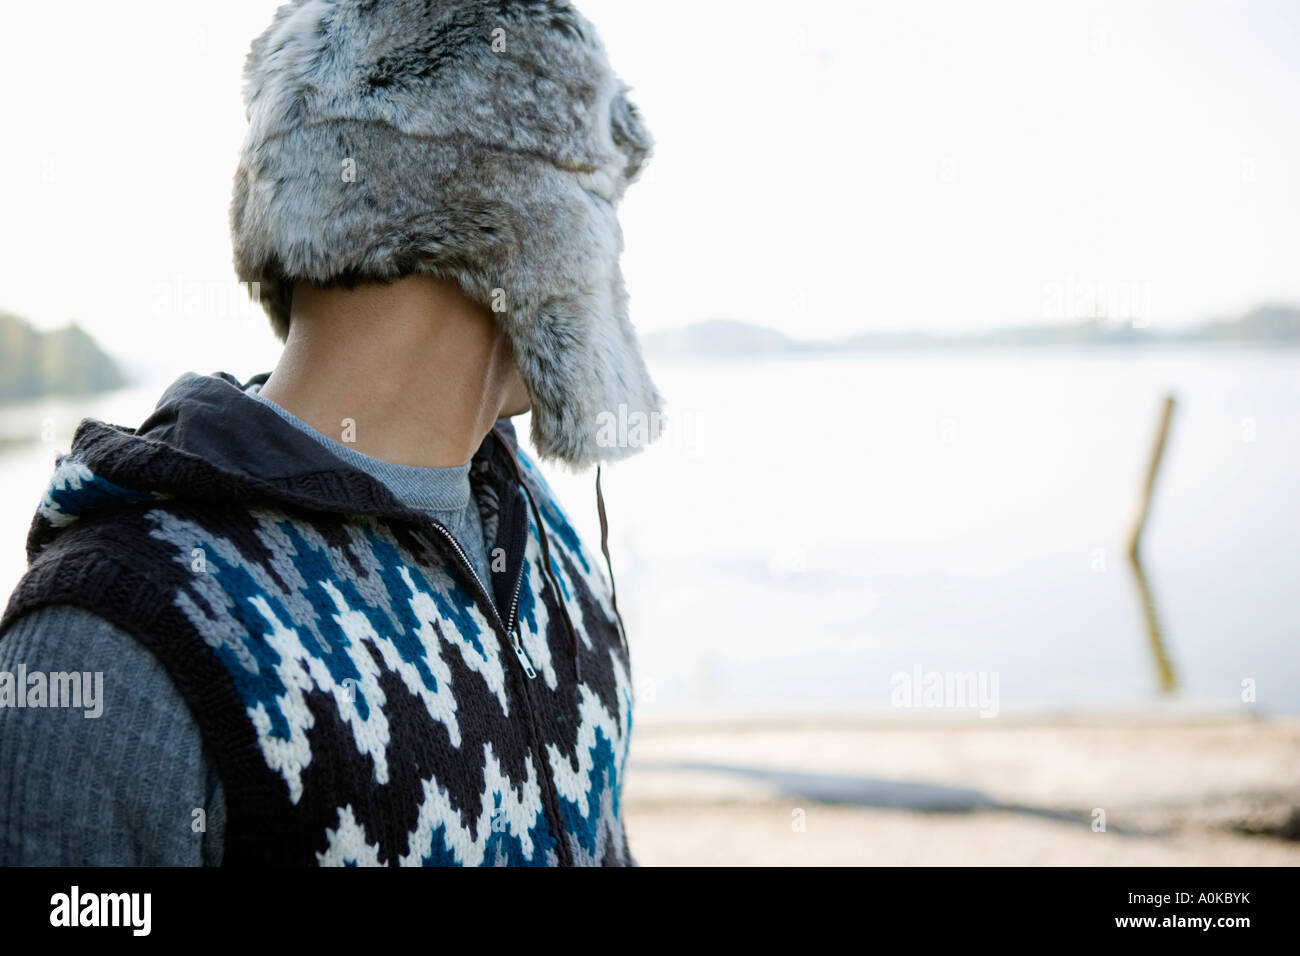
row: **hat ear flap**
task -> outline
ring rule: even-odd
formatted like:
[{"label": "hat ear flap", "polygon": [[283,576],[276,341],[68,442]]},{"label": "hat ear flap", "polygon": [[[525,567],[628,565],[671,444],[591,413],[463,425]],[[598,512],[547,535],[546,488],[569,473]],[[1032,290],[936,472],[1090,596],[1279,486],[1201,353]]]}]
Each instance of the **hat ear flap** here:
[{"label": "hat ear flap", "polygon": [[611,105],[611,127],[614,144],[628,157],[623,172],[627,183],[634,181],[649,158],[653,148],[653,139],[637,107],[627,96],[628,87],[613,98]]}]

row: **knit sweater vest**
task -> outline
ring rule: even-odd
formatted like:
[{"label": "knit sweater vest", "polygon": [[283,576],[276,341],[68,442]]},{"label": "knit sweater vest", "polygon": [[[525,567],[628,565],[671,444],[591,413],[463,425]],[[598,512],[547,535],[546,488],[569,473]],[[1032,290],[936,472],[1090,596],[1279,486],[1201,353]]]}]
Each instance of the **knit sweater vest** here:
[{"label": "knit sweater vest", "polygon": [[219,770],[228,798],[225,865],[632,865],[619,805],[633,713],[628,654],[609,584],[506,422],[487,436],[471,467],[492,565],[492,581],[481,582],[452,536],[426,516],[404,507],[383,485],[338,460],[249,398],[231,378],[188,376],[176,384],[139,432],[91,421],[82,422],[69,455],[61,459],[28,536],[29,569],[11,598],[0,629],[25,612],[56,603],[87,608],[134,637],[160,660],[189,706]]}]

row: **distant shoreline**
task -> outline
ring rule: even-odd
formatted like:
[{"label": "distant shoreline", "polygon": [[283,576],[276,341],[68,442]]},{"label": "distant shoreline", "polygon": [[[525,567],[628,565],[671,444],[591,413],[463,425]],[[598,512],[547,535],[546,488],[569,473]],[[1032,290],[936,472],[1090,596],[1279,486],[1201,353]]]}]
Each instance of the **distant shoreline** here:
[{"label": "distant shoreline", "polygon": [[1300,308],[1285,306],[1263,306],[1235,319],[1216,321],[1188,329],[1163,332],[1129,322],[1111,322],[1094,319],[1071,324],[1012,327],[971,334],[952,334],[921,332],[862,333],[827,341],[798,340],[768,327],[730,319],[709,320],[643,336],[643,349],[648,356],[749,357],[913,351],[982,352],[990,350],[1095,349],[1192,347],[1282,349],[1300,347]]},{"label": "distant shoreline", "polygon": [[40,331],[19,316],[0,311],[0,341],[5,346],[0,353],[0,408],[56,397],[75,399],[106,393],[128,386],[130,382],[114,358],[107,353],[95,339],[74,322],[60,328]]},{"label": "distant shoreline", "polygon": [[1300,720],[1300,713],[1267,711],[1228,701],[1170,699],[1128,703],[1003,705],[996,718],[984,719],[974,710],[948,708],[926,709],[885,707],[810,709],[791,707],[787,709],[748,711],[742,709],[672,708],[657,710],[645,706],[638,718],[641,730],[652,734],[797,731],[826,729],[897,730],[971,730],[1019,727],[1117,727],[1218,725],[1246,721],[1295,723]]},{"label": "distant shoreline", "polygon": [[710,361],[743,362],[762,360],[863,358],[893,356],[968,357],[974,359],[992,356],[1015,355],[1030,358],[1046,358],[1064,356],[1084,356],[1107,357],[1186,353],[1232,355],[1256,354],[1262,356],[1279,357],[1300,355],[1300,342],[1211,342],[1203,340],[1162,340],[1127,344],[1114,343],[974,344],[893,345],[874,347],[825,347],[783,351],[765,351],[706,352],[647,348],[644,352],[647,359],[658,361],[706,362]]}]

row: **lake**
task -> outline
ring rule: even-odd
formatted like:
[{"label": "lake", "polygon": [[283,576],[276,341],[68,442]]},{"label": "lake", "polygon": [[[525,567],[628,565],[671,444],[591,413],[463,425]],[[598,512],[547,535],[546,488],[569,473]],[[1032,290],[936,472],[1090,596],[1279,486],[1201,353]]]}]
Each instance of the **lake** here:
[{"label": "lake", "polygon": [[[655,376],[668,401],[668,432],[646,454],[606,469],[604,482],[619,595],[633,650],[640,713],[652,717],[704,713],[816,714],[884,710],[917,679],[978,677],[994,688],[999,713],[1053,707],[1104,709],[1162,704],[1252,708],[1265,713],[1300,713],[1300,351],[1169,349],[904,352],[657,361]],[[134,425],[148,412],[161,388],[151,385],[82,403],[51,403],[6,412],[0,424],[54,425],[55,441],[0,451],[5,500],[0,512],[0,587],[6,594],[21,573],[23,536],[59,445],[64,448],[80,413]],[[1151,614],[1124,548],[1165,393],[1178,402],[1142,550]],[[551,466],[552,483],[595,551],[599,546],[592,473],[573,475]]]}]

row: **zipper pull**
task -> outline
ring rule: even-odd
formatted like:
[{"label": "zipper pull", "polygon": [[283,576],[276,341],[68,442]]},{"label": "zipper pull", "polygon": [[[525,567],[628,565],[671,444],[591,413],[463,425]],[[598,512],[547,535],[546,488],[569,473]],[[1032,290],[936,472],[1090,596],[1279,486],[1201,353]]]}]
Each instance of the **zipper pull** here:
[{"label": "zipper pull", "polygon": [[537,677],[536,672],[521,643],[518,631],[514,629],[511,633],[514,651],[528,678],[533,679]]}]

